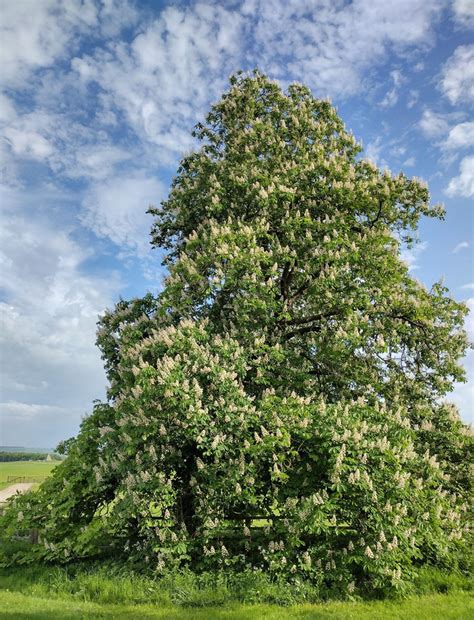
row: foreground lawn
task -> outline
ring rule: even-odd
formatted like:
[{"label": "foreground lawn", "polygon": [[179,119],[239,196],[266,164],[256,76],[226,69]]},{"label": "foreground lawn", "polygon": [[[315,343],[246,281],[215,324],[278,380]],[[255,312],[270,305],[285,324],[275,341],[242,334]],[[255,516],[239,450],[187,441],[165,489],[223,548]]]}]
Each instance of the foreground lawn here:
[{"label": "foreground lawn", "polygon": [[13,461],[9,462],[0,462],[0,490],[14,483],[7,482],[8,477],[12,476],[41,477],[47,477],[59,462],[60,461],[53,461],[49,462],[43,461]]},{"label": "foreground lawn", "polygon": [[268,605],[236,605],[220,608],[185,608],[144,605],[102,605],[74,600],[48,599],[25,595],[18,592],[0,591],[0,618],[30,619],[89,618],[130,618],[184,620],[203,620],[207,619],[226,620],[240,620],[321,619],[349,620],[353,619],[390,620],[401,619],[406,620],[465,619],[474,618],[474,600],[468,593],[462,592],[415,597],[399,602],[387,601],[343,603],[335,602],[325,604],[292,606],[287,608]]}]

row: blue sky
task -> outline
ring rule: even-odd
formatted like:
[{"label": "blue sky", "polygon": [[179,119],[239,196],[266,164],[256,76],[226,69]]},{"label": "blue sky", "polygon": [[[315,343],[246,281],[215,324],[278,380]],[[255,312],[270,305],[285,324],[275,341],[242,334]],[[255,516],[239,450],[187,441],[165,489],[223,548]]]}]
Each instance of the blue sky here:
[{"label": "blue sky", "polygon": [[[422,223],[418,247],[404,254],[414,276],[428,286],[442,277],[456,299],[465,300],[474,311],[473,235],[474,197],[474,0],[353,0],[232,0],[192,2],[135,2],[122,0],[0,0],[0,38],[2,93],[0,97],[1,149],[0,301],[2,308],[2,373],[0,445],[51,446],[76,433],[82,416],[90,411],[92,399],[104,397],[106,384],[99,353],[94,346],[97,315],[121,297],[137,296],[161,288],[163,276],[158,252],[149,250],[147,206],[164,198],[181,156],[195,147],[190,131],[226,87],[229,74],[239,69],[260,68],[285,86],[292,81],[304,82],[319,97],[330,97],[347,125],[365,146],[365,156],[385,167],[427,180],[434,201],[446,204],[446,221]],[[474,396],[474,351],[466,360],[471,383],[457,387],[451,399],[459,405],[464,419],[472,421]],[[474,321],[471,314],[467,326],[474,341]]]}]

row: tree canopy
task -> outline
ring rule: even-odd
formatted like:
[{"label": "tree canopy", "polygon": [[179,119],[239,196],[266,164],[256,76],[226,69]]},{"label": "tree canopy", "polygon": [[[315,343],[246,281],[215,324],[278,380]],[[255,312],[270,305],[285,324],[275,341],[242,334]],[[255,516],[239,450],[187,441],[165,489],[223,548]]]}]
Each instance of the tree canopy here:
[{"label": "tree canopy", "polygon": [[470,433],[444,398],[465,375],[459,362],[468,345],[463,323],[467,308],[450,297],[441,282],[428,289],[413,278],[401,257],[401,244],[414,244],[420,217],[443,217],[442,207],[430,205],[428,189],[422,181],[382,170],[363,158],[362,150],[328,101],[317,99],[303,85],[293,84],[285,91],[261,73],[231,77],[230,88],[194,132],[201,147],[182,160],[167,200],[153,209],[152,245],[166,250],[167,279],[162,293],[120,303],[100,319],[98,337],[110,384],[107,403],[97,403],[77,437],[63,446],[69,455],[37,493],[17,500],[4,517],[4,538],[36,526],[41,531],[41,543],[7,553],[5,561],[72,558],[114,551],[164,570],[169,566],[260,568],[289,576],[302,575],[340,593],[403,588],[418,563],[457,564],[466,541]]}]

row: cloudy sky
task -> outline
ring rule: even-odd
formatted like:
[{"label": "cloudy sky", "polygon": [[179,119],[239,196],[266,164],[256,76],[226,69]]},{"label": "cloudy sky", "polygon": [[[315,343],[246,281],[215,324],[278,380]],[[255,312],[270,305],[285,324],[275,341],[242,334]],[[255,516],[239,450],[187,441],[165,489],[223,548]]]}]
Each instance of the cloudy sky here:
[{"label": "cloudy sky", "polygon": [[[225,88],[229,75],[236,70],[258,67],[285,85],[293,79],[309,85],[317,97],[330,96],[346,123],[364,144],[366,156],[383,166],[428,180],[434,202],[446,203],[446,221],[423,223],[417,248],[406,254],[414,276],[429,286],[442,277],[454,296],[474,306],[473,240],[474,190],[474,0],[232,0],[188,2],[97,0],[0,0],[0,39],[2,91],[0,98],[1,147],[0,153],[2,222],[0,244],[1,362],[2,372],[0,444],[49,447],[76,433],[82,416],[90,411],[92,399],[104,397],[105,379],[95,341],[96,316],[122,296],[126,298],[161,288],[163,277],[158,253],[149,250],[147,206],[164,198],[180,157],[195,146],[189,132]],[[474,395],[474,351],[468,360],[470,384],[457,387],[452,396],[466,420],[472,419]],[[473,318],[468,326],[474,340]]]}]

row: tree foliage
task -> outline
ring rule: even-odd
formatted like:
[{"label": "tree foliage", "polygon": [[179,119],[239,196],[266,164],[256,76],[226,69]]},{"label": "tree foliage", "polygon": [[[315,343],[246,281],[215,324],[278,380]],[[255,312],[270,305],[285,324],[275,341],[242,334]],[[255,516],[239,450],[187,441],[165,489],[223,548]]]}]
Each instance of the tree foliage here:
[{"label": "tree foliage", "polygon": [[303,575],[342,595],[359,590],[385,591],[404,587],[419,563],[455,565],[466,542],[470,434],[445,396],[464,375],[459,361],[468,346],[463,326],[466,307],[450,298],[445,287],[436,283],[429,291],[412,277],[399,255],[402,243],[414,244],[420,217],[443,217],[442,207],[431,206],[424,182],[383,171],[361,157],[361,149],[329,102],[316,99],[307,88],[293,83],[286,93],[264,75],[234,75],[229,89],[194,133],[202,146],[182,161],[167,200],[153,213],[152,243],[167,250],[164,263],[170,271],[162,294],[121,302],[100,320],[98,339],[110,382],[107,403],[98,403],[77,437],[65,445],[69,455],[37,493],[16,500],[4,518],[4,539],[37,527],[42,543],[6,552],[7,561],[28,561],[34,558],[65,559],[114,552],[147,562],[159,569],[186,564],[198,569],[259,567],[290,578]]}]

